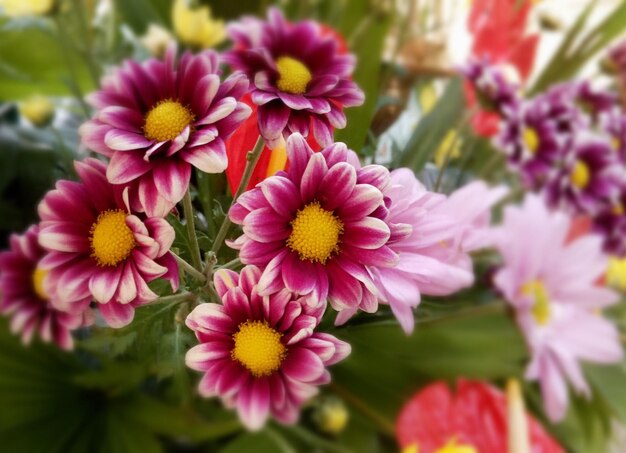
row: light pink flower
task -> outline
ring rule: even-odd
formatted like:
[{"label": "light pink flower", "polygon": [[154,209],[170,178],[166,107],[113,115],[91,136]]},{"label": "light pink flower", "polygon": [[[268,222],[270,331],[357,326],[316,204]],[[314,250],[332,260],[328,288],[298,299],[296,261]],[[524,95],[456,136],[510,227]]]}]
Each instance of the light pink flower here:
[{"label": "light pink flower", "polygon": [[396,254],[386,245],[392,233],[390,228],[381,218],[386,215],[383,194],[379,188],[389,181],[389,171],[383,167],[374,165],[356,169],[357,159],[342,143],[335,144],[315,154],[300,134],[292,134],[287,141],[287,151],[290,164],[288,170],[266,179],[239,198],[228,214],[233,222],[243,226],[243,235],[231,245],[240,249],[240,258],[243,263],[259,266],[264,271],[259,283],[259,292],[264,295],[273,294],[285,287],[296,294],[306,296],[312,304],[328,299],[335,310],[359,308],[367,312],[377,311],[377,292],[366,266],[394,266],[397,260]]},{"label": "light pink flower", "polygon": [[83,182],[59,181],[55,190],[49,191],[39,205],[40,225],[39,243],[50,253],[39,263],[41,267],[49,271],[51,279],[57,282],[55,291],[51,298],[54,307],[68,311],[82,311],[94,298],[105,321],[112,327],[122,327],[132,321],[135,307],[148,303],[158,297],[146,284],[160,277],[169,279],[173,290],[177,289],[179,281],[178,266],[169,250],[175,236],[173,228],[163,218],[146,218],[129,210],[126,190],[107,182],[105,174],[106,168],[105,164],[95,159],[88,159],[83,162],[75,162],[75,169]]},{"label": "light pink flower", "polygon": [[[413,309],[419,305],[421,294],[436,296],[448,295],[473,284],[474,280],[472,261],[468,253],[488,245],[487,231],[490,221],[490,208],[506,194],[507,190],[503,187],[491,189],[482,182],[475,182],[458,190],[448,197],[442,194],[427,191],[410,169],[403,168],[391,172],[391,183],[383,192],[390,201],[389,214],[385,221],[392,225],[409,225],[411,233],[390,239],[388,246],[399,255],[399,263],[394,267],[387,268],[371,267],[382,302],[389,304],[394,314],[406,332],[411,333],[414,326]],[[341,316],[341,322],[353,314],[345,311]]]},{"label": "light pink flower", "polygon": [[36,332],[44,342],[52,342],[64,349],[72,349],[73,343],[71,331],[90,323],[92,319],[88,310],[72,314],[55,309],[50,303],[49,296],[53,291],[55,282],[49,278],[49,274],[38,265],[45,253],[38,243],[39,226],[33,225],[22,235],[10,235],[10,250],[0,252],[0,313],[11,317],[11,330],[15,333],[21,332],[23,343],[29,344]]},{"label": "light pink flower", "polygon": [[177,65],[173,46],[166,53],[164,61],[151,59],[141,64],[131,60],[103,80],[102,89],[88,98],[96,110],[94,119],[83,124],[79,130],[83,142],[89,149],[112,158],[106,172],[109,183],[130,185],[130,201],[134,211],[145,211],[149,217],[163,217],[182,199],[190,181],[192,166],[208,173],[224,172],[228,163],[224,142],[250,114],[250,108],[239,100],[248,89],[248,81],[243,74],[233,75],[221,82],[218,55],[210,50],[194,55],[185,52]]},{"label": "light pink flower", "polygon": [[567,380],[577,392],[589,395],[590,391],[580,367],[580,361],[611,363],[622,360],[622,351],[618,332],[613,324],[602,316],[600,310],[617,302],[618,294],[598,284],[598,279],[605,273],[607,261],[601,250],[601,239],[594,235],[586,235],[567,243],[571,220],[562,212],[550,212],[541,199],[529,193],[521,207],[508,207],[505,211],[503,224],[494,234],[496,245],[504,261],[503,266],[494,277],[495,284],[515,310],[517,321],[524,334],[532,356],[526,374],[528,379],[539,380],[547,413],[553,421],[564,418],[568,402]]},{"label": "light pink flower", "polygon": [[325,368],[343,359],[350,353],[350,345],[328,334],[314,332],[326,308],[324,303],[312,308],[285,288],[269,296],[262,297],[257,291],[261,272],[256,266],[245,266],[240,274],[227,270],[218,270],[214,277],[215,286],[223,304],[205,303],[198,305],[188,316],[186,325],[195,332],[200,344],[187,351],[186,362],[189,367],[204,373],[199,385],[199,393],[206,397],[219,396],[227,407],[235,407],[243,423],[250,429],[256,430],[262,427],[270,414],[282,423],[296,423],[302,403],[317,393],[317,386],[330,382],[330,374]]}]

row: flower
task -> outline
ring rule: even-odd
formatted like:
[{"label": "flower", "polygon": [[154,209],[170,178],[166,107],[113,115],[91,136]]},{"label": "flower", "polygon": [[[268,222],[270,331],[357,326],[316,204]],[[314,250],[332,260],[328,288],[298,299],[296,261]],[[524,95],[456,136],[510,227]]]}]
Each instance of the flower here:
[{"label": "flower", "polygon": [[331,146],[334,128],[345,128],[346,118],[342,108],[362,105],[365,95],[350,78],[356,62],[354,56],[340,52],[340,44],[333,35],[312,21],[288,23],[278,9],[272,7],[268,13],[268,20],[264,21],[251,17],[245,17],[241,21],[228,26],[227,31],[235,46],[224,58],[236,70],[243,71],[251,82],[252,100],[258,107],[259,130],[269,147],[273,148],[279,144],[281,135],[285,137],[296,132],[307,137],[311,128],[318,143],[323,146]]},{"label": "flower", "polygon": [[302,403],[317,393],[317,386],[328,383],[331,379],[326,367],[344,359],[350,352],[350,345],[328,334],[313,332],[324,313],[325,303],[313,308],[284,288],[270,296],[262,297],[257,290],[262,271],[254,266],[245,266],[240,274],[224,269],[215,272],[214,283],[223,304],[205,303],[199,305],[187,316],[186,325],[195,332],[200,344],[189,350],[186,356],[186,366],[205,373],[199,384],[199,392],[206,397],[219,396],[227,407],[235,407],[241,420],[249,429],[256,430],[261,428],[270,414],[282,423],[296,423]]},{"label": "flower", "polygon": [[377,216],[386,210],[381,190],[375,184],[389,179],[388,170],[380,166],[368,166],[358,169],[351,162],[358,164],[358,158],[340,142],[314,154],[302,136],[296,133],[287,139],[287,152],[290,165],[286,171],[266,179],[250,191],[244,193],[231,208],[229,215],[233,222],[243,226],[243,235],[230,245],[240,250],[240,259],[245,264],[252,264],[264,269],[259,284],[259,294],[268,295],[281,290],[283,286],[299,295],[306,296],[311,304],[319,303],[328,297],[334,309],[339,310],[360,308],[369,313],[377,310],[376,291],[366,265],[394,266],[398,257],[386,246],[391,234],[389,226]]},{"label": "flower", "polygon": [[592,234],[583,236],[567,242],[571,219],[561,212],[551,212],[538,196],[529,193],[521,207],[506,207],[504,215],[504,223],[494,234],[495,245],[503,258],[503,265],[494,276],[494,284],[515,310],[517,322],[524,334],[531,353],[531,360],[526,371],[526,377],[531,380],[539,380],[547,413],[553,421],[563,419],[568,403],[567,380],[577,392],[589,395],[590,391],[578,362],[612,363],[621,360],[622,352],[618,331],[612,323],[601,316],[600,310],[618,301],[618,294],[597,284],[607,268],[607,260],[601,249],[601,238]]},{"label": "flower", "polygon": [[224,21],[212,19],[211,10],[209,6],[203,6],[191,9],[188,5],[188,0],[175,0],[172,9],[172,21],[175,32],[181,42],[202,48],[214,47],[224,41],[226,36]]},{"label": "flower", "polygon": [[143,45],[150,53],[153,57],[159,58],[163,57],[168,47],[173,44],[174,38],[168,30],[159,25],[150,23],[146,32],[140,39],[140,41]]},{"label": "flower", "polygon": [[[509,451],[507,445],[507,434],[511,427],[507,418],[507,397],[498,389],[482,381],[470,381],[462,379],[457,381],[456,392],[452,392],[446,383],[439,381],[427,385],[407,401],[401,410],[396,423],[397,440],[403,452],[416,451],[427,453],[454,453],[503,452]],[[560,453],[564,451],[545,431],[535,418],[525,414],[532,451],[547,453]]]},{"label": "flower", "polygon": [[54,106],[47,97],[37,95],[33,95],[19,104],[19,112],[34,125],[38,127],[43,127],[49,124],[53,118],[55,113]]},{"label": "flower", "polygon": [[547,178],[544,190],[549,204],[567,209],[576,213],[582,213],[596,215],[608,206],[619,196],[620,188],[626,181],[626,175],[622,165],[610,143],[603,137],[584,134],[579,134],[574,140],[571,147],[563,158],[560,169]]},{"label": "flower", "polygon": [[601,235],[604,241],[604,249],[606,253],[620,257],[626,257],[626,214],[625,210],[626,202],[626,183],[622,182],[619,186],[619,191],[617,196],[611,200],[609,200],[600,212],[593,216],[593,231]]},{"label": "flower", "polygon": [[409,226],[408,234],[396,235],[388,242],[388,247],[399,255],[397,266],[385,268],[373,267],[369,269],[380,292],[380,299],[389,305],[406,333],[411,333],[414,326],[412,309],[419,305],[421,294],[440,296],[451,294],[474,283],[474,278],[471,259],[468,253],[488,245],[487,229],[490,222],[489,209],[508,192],[504,187],[491,189],[481,182],[475,182],[458,190],[448,197],[442,194],[427,191],[410,169],[403,168],[391,171],[391,182],[383,194],[390,200],[389,215],[385,221],[391,224]]},{"label": "flower", "polygon": [[602,131],[608,135],[612,147],[617,153],[617,157],[623,165],[626,165],[626,115],[621,108],[614,108],[601,115],[600,122]]},{"label": "flower", "polygon": [[0,12],[10,17],[19,17],[37,15],[45,15],[52,12],[56,5],[56,0],[0,0]]},{"label": "flower", "polygon": [[64,349],[72,349],[73,345],[71,331],[87,324],[91,321],[90,313],[86,311],[72,314],[55,309],[50,303],[49,296],[55,280],[49,278],[49,272],[40,267],[39,263],[45,252],[38,244],[39,226],[33,225],[22,235],[13,234],[10,238],[10,250],[0,252],[0,313],[11,317],[11,329],[14,333],[21,332],[23,343],[28,344],[36,332],[45,342],[52,342]]},{"label": "flower", "polygon": [[158,297],[146,284],[160,277],[168,279],[173,289],[177,289],[179,281],[178,266],[173,256],[169,251],[175,235],[173,228],[163,218],[146,218],[131,211],[128,206],[126,190],[108,183],[105,175],[106,169],[105,164],[95,159],[75,163],[75,169],[83,182],[59,181],[55,189],[47,193],[39,206],[40,224],[39,242],[49,252],[40,263],[41,268],[49,272],[51,280],[58,282],[55,293],[51,295],[52,304],[56,308],[68,311],[83,310],[94,298],[105,321],[112,327],[122,327],[132,321],[135,307],[151,302]]},{"label": "flower", "polygon": [[545,93],[534,98],[523,102],[508,111],[503,120],[502,128],[495,140],[496,146],[506,154],[509,166],[514,170],[519,171],[523,183],[530,188],[537,188],[542,186],[548,178],[554,175],[566,153],[572,145],[576,131],[589,129],[590,119],[575,105],[577,89],[573,85],[563,84],[554,87]]},{"label": "flower", "polygon": [[151,59],[141,64],[131,60],[104,80],[102,89],[88,98],[96,110],[94,119],[83,124],[79,130],[83,142],[88,148],[111,158],[107,171],[107,178],[112,184],[128,185],[130,189],[129,197],[133,210],[146,212],[149,217],[164,216],[181,200],[189,184],[192,166],[209,173],[218,173],[225,170],[228,164],[224,142],[250,113],[250,108],[238,100],[247,90],[248,82],[242,74],[230,76],[224,82],[220,82],[217,54],[213,50],[194,55],[186,51],[176,68],[174,61],[175,48],[169,48],[163,61]]}]

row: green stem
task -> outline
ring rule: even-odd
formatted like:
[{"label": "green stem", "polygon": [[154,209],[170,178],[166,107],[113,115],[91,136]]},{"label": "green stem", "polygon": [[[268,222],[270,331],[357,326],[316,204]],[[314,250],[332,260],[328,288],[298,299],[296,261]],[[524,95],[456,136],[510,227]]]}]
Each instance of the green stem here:
[{"label": "green stem", "polygon": [[189,292],[182,292],[184,293],[175,294],[168,296],[161,297],[154,301],[153,304],[173,304],[193,300],[195,297],[193,293]]},{"label": "green stem", "polygon": [[202,283],[206,282],[206,278],[204,274],[199,271],[176,254],[173,254],[177,262],[182,269],[188,274],[197,280]]},{"label": "green stem", "polygon": [[348,390],[334,382],[330,382],[329,386],[336,394],[347,402],[369,419],[376,425],[377,425],[381,432],[390,437],[395,438],[395,430],[394,423],[382,416],[374,409],[369,406],[359,398]]},{"label": "green stem", "polygon": [[298,425],[293,425],[288,428],[289,432],[301,438],[306,443],[312,446],[318,447],[322,451],[338,453],[348,453],[351,451],[342,446],[329,441],[317,435]]},{"label": "green stem", "polygon": [[190,245],[190,250],[192,258],[192,263],[196,270],[201,274],[202,266],[199,247],[195,229],[194,214],[190,191],[188,188],[183,198],[183,205],[184,215],[186,222],[187,234]]},{"label": "green stem", "polygon": [[[253,150],[248,153],[247,158],[247,163],[240,183],[236,193],[233,198],[231,205],[232,208],[238,198],[246,189],[248,185],[262,152],[264,145],[263,139],[260,135]],[[232,223],[227,212],[224,220],[218,232],[212,247],[211,251],[216,254],[220,249]]]},{"label": "green stem", "polygon": [[240,259],[238,258],[236,258],[224,264],[219,266],[220,268],[233,269],[236,267],[240,266],[242,264]]}]

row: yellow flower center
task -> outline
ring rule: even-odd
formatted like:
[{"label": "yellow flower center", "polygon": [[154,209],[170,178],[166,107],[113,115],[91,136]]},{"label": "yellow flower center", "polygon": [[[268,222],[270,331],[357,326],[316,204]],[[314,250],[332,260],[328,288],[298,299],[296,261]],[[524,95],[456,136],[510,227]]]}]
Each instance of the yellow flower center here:
[{"label": "yellow flower center", "polygon": [[296,217],[291,223],[292,231],[287,241],[287,246],[292,250],[298,253],[301,260],[308,260],[323,263],[334,253],[339,251],[339,240],[340,236],[343,232],[343,223],[333,213],[322,208],[318,202],[313,202],[308,204],[302,209],[298,211]]},{"label": "yellow flower center", "polygon": [[170,100],[166,100],[160,102],[148,112],[145,119],[144,132],[145,137],[152,140],[163,141],[174,140],[194,119],[194,115],[190,110],[178,102]]},{"label": "yellow flower center", "polygon": [[570,178],[573,185],[580,189],[585,189],[590,181],[590,171],[588,166],[584,162],[577,160],[570,174]]},{"label": "yellow flower center", "polygon": [[[473,446],[464,444],[458,444],[456,438],[452,438],[451,440],[442,447],[438,448],[434,453],[477,453],[477,450]],[[402,453],[420,453],[419,445],[415,443],[409,445],[402,450]]]},{"label": "yellow flower center", "polygon": [[613,214],[617,216],[621,216],[624,215],[625,211],[624,207],[622,203],[618,201],[613,205],[611,210]]},{"label": "yellow flower center", "polygon": [[526,146],[531,153],[534,154],[537,152],[540,143],[540,139],[535,129],[529,127],[525,127],[522,132],[523,140]]},{"label": "yellow flower center", "polygon": [[136,244],[132,230],[127,226],[126,221],[127,214],[123,211],[119,210],[110,210],[100,213],[96,221],[92,226],[90,240],[92,252],[92,256],[97,262],[99,266],[114,266],[123,261],[129,256]]},{"label": "yellow flower center", "polygon": [[535,299],[532,307],[531,312],[537,324],[544,325],[550,320],[550,302],[546,288],[540,280],[533,280],[523,285],[522,290],[522,294],[526,296],[531,296]]},{"label": "yellow flower center", "polygon": [[276,61],[276,65],[279,76],[277,83],[277,87],[282,91],[293,94],[304,94],[306,91],[308,83],[312,80],[312,75],[308,68],[300,61],[291,57],[283,56]]},{"label": "yellow flower center", "polygon": [[50,271],[41,268],[37,266],[32,275],[32,281],[33,289],[38,297],[43,300],[48,300],[49,297],[44,288],[44,280]]},{"label": "yellow flower center", "polygon": [[269,326],[266,321],[251,321],[249,320],[239,325],[239,329],[233,336],[235,345],[231,353],[233,359],[238,361],[256,377],[271,375],[274,371],[278,370],[286,354],[286,348],[281,342],[282,335]]},{"label": "yellow flower center", "polygon": [[621,148],[621,142],[620,138],[613,136],[611,139],[611,145],[613,148],[613,149],[617,151],[618,150]]}]

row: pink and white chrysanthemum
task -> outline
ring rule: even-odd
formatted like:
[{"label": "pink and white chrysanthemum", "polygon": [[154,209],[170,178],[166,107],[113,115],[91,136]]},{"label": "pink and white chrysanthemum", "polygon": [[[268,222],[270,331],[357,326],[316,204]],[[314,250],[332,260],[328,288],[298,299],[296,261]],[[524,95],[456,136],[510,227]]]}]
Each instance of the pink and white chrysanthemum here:
[{"label": "pink and white chrysanthemum", "polygon": [[281,423],[296,423],[302,403],[317,393],[318,386],[330,382],[330,374],[325,368],[342,360],[350,353],[350,345],[328,334],[314,332],[325,310],[325,304],[312,307],[284,288],[270,296],[262,297],[257,290],[261,272],[256,266],[245,266],[240,275],[230,270],[218,270],[214,277],[215,286],[223,304],[205,303],[199,305],[191,312],[186,321],[187,326],[194,331],[200,343],[188,351],[185,361],[189,367],[204,373],[199,385],[199,393],[206,397],[219,396],[227,407],[235,407],[243,423],[250,429],[256,430],[262,427],[270,414]]},{"label": "pink and white chrysanthemum", "polygon": [[178,266],[170,251],[175,235],[173,228],[163,218],[147,218],[130,210],[127,198],[127,191],[106,181],[106,165],[95,159],[88,159],[83,162],[75,162],[75,169],[83,182],[59,181],[55,189],[49,192],[39,205],[40,225],[39,242],[49,253],[40,263],[41,268],[49,272],[51,279],[56,282],[56,289],[51,298],[53,305],[60,309],[71,312],[83,310],[94,298],[105,321],[112,327],[122,327],[132,321],[135,307],[151,302],[158,297],[146,284],[161,277],[169,280],[173,289],[177,289],[179,282]]},{"label": "pink and white chrysanthemum", "polygon": [[92,321],[89,310],[72,314],[55,309],[50,303],[49,296],[54,283],[48,276],[48,272],[40,267],[39,263],[46,251],[38,245],[39,226],[33,225],[22,235],[10,235],[10,249],[0,253],[0,313],[11,317],[11,330],[15,333],[21,333],[23,343],[28,344],[36,333],[44,342],[52,342],[64,349],[72,349],[73,345],[71,330],[87,325]]},{"label": "pink and white chrysanthemum", "polygon": [[524,334],[531,353],[531,359],[526,372],[526,378],[539,381],[547,414],[554,422],[564,417],[568,402],[567,380],[577,392],[588,395],[590,391],[580,366],[581,361],[606,364],[620,361],[623,354],[617,329],[610,321],[602,317],[601,310],[617,302],[619,295],[597,283],[606,270],[607,260],[601,249],[601,239],[593,235],[586,235],[567,242],[572,221],[562,212],[550,212],[542,200],[534,195],[527,195],[522,207],[508,207],[504,214],[504,223],[494,234],[496,245],[504,261],[503,266],[494,277],[495,284],[515,310],[517,321]]},{"label": "pink and white chrysanthemum", "polygon": [[243,194],[229,212],[232,221],[243,226],[243,235],[230,245],[239,249],[242,263],[256,265],[264,270],[259,283],[259,292],[263,295],[273,294],[285,287],[296,294],[307,297],[312,305],[328,298],[335,310],[359,308],[367,312],[377,311],[377,292],[366,266],[394,266],[398,257],[387,245],[391,232],[389,226],[378,217],[386,210],[382,193],[376,185],[380,180],[388,180],[389,172],[382,166],[368,166],[357,169],[352,161],[356,157],[340,142],[315,154],[300,134],[294,134],[287,140],[287,152],[290,164],[289,169],[264,180],[253,189]]},{"label": "pink and white chrysanthemum", "polygon": [[288,22],[277,8],[270,8],[266,22],[253,17],[245,17],[240,21],[229,25],[228,33],[234,43],[233,49],[226,54],[225,59],[234,69],[244,72],[251,82],[252,101],[258,105],[259,130],[269,147],[273,148],[279,144],[282,138],[296,132],[306,137],[312,132],[317,142],[323,146],[331,146],[334,130],[346,127],[344,108],[362,105],[365,96],[351,78],[356,62],[355,58],[343,50],[334,33],[312,21]]},{"label": "pink and white chrysanthemum", "polygon": [[106,172],[110,183],[129,185],[132,210],[145,211],[149,217],[163,217],[181,200],[189,184],[192,166],[208,173],[218,173],[225,170],[228,163],[224,142],[250,114],[250,108],[239,100],[248,89],[248,81],[243,74],[234,75],[221,82],[218,55],[212,50],[193,55],[187,51],[175,64],[175,48],[171,47],[166,53],[164,61],[151,59],[141,64],[131,60],[103,80],[102,89],[88,98],[96,110],[94,118],[81,126],[80,131],[83,143],[91,150],[112,158]]},{"label": "pink and white chrysanthemum", "polygon": [[[469,253],[487,245],[487,233],[490,221],[490,208],[506,195],[507,190],[501,187],[491,189],[482,182],[475,182],[458,190],[448,197],[443,194],[427,191],[410,169],[403,168],[391,172],[391,182],[383,193],[390,201],[389,214],[385,221],[391,225],[410,225],[410,233],[392,237],[388,244],[391,249],[399,255],[398,264],[392,268],[371,268],[382,302],[389,304],[394,314],[407,333],[412,332],[414,325],[413,309],[419,305],[421,294],[436,296],[448,295],[472,285],[474,281],[472,262]],[[351,313],[342,313],[342,318],[350,317]]]}]

